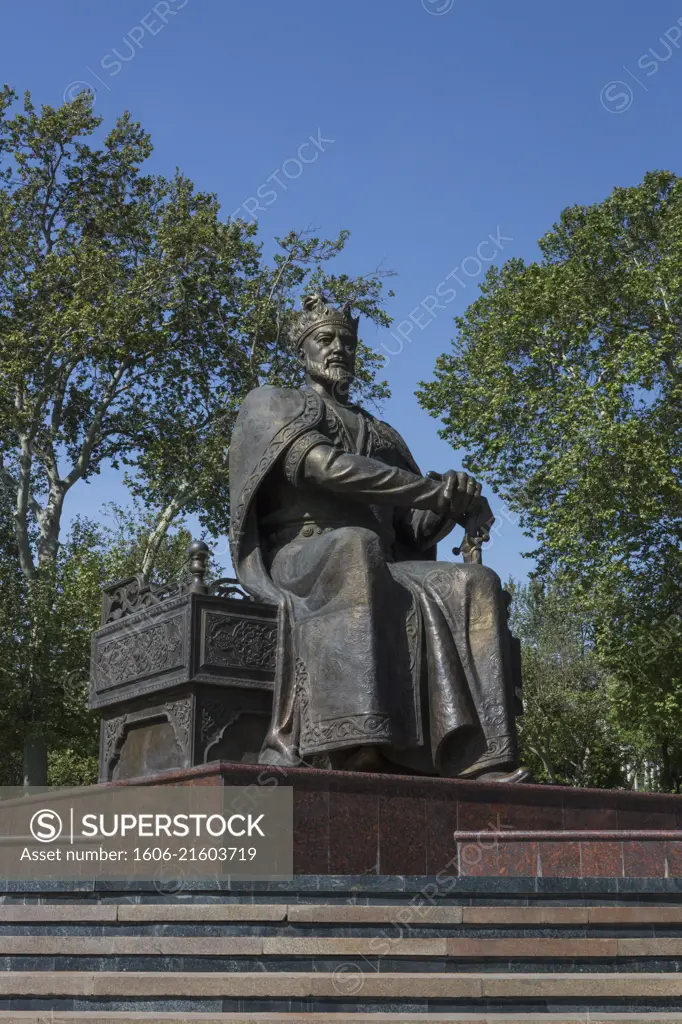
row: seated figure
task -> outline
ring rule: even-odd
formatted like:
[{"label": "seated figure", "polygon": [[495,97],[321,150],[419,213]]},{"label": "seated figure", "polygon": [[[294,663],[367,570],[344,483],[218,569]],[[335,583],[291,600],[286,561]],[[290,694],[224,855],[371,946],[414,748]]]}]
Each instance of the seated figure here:
[{"label": "seated figure", "polygon": [[[254,597],[277,604],[279,611],[278,649],[272,723],[260,756],[260,763],[291,766],[305,764],[349,770],[398,771],[452,777],[522,781],[530,774],[518,765],[510,641],[504,596],[497,574],[480,564],[480,544],[494,518],[477,482],[463,472],[422,475],[401,436],[393,428],[348,401],[349,383],[353,380],[358,322],[347,308],[331,308],[322,295],[306,296],[291,339],[306,369],[305,385],[299,389],[262,386],[249,393],[238,414],[230,449],[231,529],[232,560],[241,583]],[[436,544],[458,524],[466,527],[465,562],[436,562]]]}]

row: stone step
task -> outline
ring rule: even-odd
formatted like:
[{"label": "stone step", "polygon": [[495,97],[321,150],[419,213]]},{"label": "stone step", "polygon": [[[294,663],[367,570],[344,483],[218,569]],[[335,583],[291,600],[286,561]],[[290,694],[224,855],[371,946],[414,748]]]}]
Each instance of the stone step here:
[{"label": "stone step", "polygon": [[595,1003],[621,999],[682,1001],[682,975],[675,973],[444,973],[366,973],[358,968],[339,973],[307,972],[192,973],[178,972],[0,972],[0,998],[43,1000],[72,999],[81,1001],[103,999],[133,1001],[180,999],[184,1001],[220,999],[259,1000],[340,1000],[366,1003],[375,1000],[406,1000],[412,1003],[433,1000],[497,1001],[502,1000],[566,1000],[590,1002],[590,1009],[596,1009]]},{"label": "stone step", "polygon": [[49,902],[84,903],[102,905],[129,903],[150,904],[178,902],[265,905],[325,904],[332,905],[389,905],[400,906],[425,904],[439,907],[492,906],[625,906],[659,905],[682,908],[682,878],[595,878],[577,879],[458,876],[368,876],[296,876],[293,880],[264,882],[229,879],[180,880],[160,883],[87,881],[75,882],[13,882],[0,879],[0,904]]},{"label": "stone step", "polygon": [[48,1013],[37,1011],[0,1011],[0,1021],[30,1024],[174,1024],[247,1024],[251,1022],[265,1022],[269,1024],[307,1024],[311,1022],[339,1022],[343,1024],[385,1024],[430,1024],[434,1022],[456,1022],[460,1024],[534,1024],[615,1024],[657,1024],[661,1022],[682,1022],[682,1013],[657,1012],[654,1017],[650,1014],[617,1013],[592,1015],[538,1014],[489,1014],[453,1013],[449,1014],[377,1013],[368,1014],[344,1013],[221,1013],[217,1014],[205,1013],[144,1013],[54,1012]]},{"label": "stone step", "polygon": [[0,1021],[30,1024],[174,1024],[247,1024],[251,1022],[265,1022],[269,1024],[307,1024],[311,1022],[339,1022],[343,1024],[384,1024],[430,1024],[434,1022],[456,1022],[460,1024],[534,1024],[616,1024],[657,1024],[661,1022],[682,1022],[682,1013],[656,1012],[655,1017],[650,1014],[614,1013],[591,1015],[569,1015],[553,1013],[492,1014],[450,1013],[417,1014],[396,1012],[367,1014],[361,1013],[170,1013],[110,1013],[90,1012],[0,1011]]},{"label": "stone step", "polygon": [[524,926],[541,925],[556,926],[682,924],[682,906],[643,905],[635,906],[449,906],[324,904],[182,903],[107,903],[97,904],[59,903],[0,904],[0,923],[117,923],[126,924],[156,922],[217,922],[323,924],[397,924],[405,926],[453,925]]},{"label": "stone step", "polygon": [[21,935],[17,936],[0,936],[0,956],[51,957],[211,957],[252,958],[331,957],[370,958],[374,960],[401,958],[490,958],[510,960],[539,959],[682,958],[682,938],[521,938],[517,937],[493,938],[290,937],[224,936],[71,936]]},{"label": "stone step", "polygon": [[132,892],[154,899],[161,895],[191,894],[200,897],[221,893],[228,899],[244,894],[251,900],[294,902],[298,897],[321,896],[344,900],[354,892],[369,898],[382,894],[403,898],[408,894],[416,894],[431,886],[445,898],[462,895],[496,900],[511,896],[553,900],[567,894],[583,897],[591,893],[628,900],[634,897],[682,899],[682,873],[669,876],[643,876],[615,875],[611,872],[583,877],[558,877],[549,875],[536,878],[514,874],[493,876],[470,874],[458,875],[456,866],[443,861],[438,867],[438,874],[376,874],[376,865],[358,874],[325,873],[321,874],[297,874],[286,880],[252,880],[226,875],[196,879],[180,877],[174,879],[105,881],[89,879],[55,882],[36,879],[0,882],[0,893],[28,896],[81,893],[100,899],[128,895]]}]

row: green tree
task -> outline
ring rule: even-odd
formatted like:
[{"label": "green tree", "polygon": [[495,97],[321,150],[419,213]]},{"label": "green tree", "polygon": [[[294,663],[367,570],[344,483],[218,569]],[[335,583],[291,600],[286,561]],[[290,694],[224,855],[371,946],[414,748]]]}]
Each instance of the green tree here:
[{"label": "green tree", "polygon": [[[596,657],[610,677],[614,706],[624,729],[638,719],[640,741],[663,762],[679,761],[682,726],[682,671],[679,642],[668,644],[665,654],[655,658],[657,622],[673,623],[682,609],[682,179],[667,171],[648,173],[637,187],[618,188],[599,205],[569,207],[539,243],[541,260],[527,264],[516,258],[488,272],[479,296],[457,322],[458,332],[452,351],[438,359],[434,380],[421,386],[420,401],[432,414],[444,417],[443,438],[472,452],[465,465],[494,486],[537,540],[538,575],[560,574],[571,586],[593,621]],[[668,772],[663,763],[662,788],[677,787],[682,766]]]},{"label": "green tree", "polygon": [[545,585],[534,580],[526,586],[506,585],[513,595],[511,628],[522,644],[524,714],[518,721],[523,762],[532,766],[537,780],[576,786],[622,786],[628,784],[627,769],[631,760],[630,749],[615,725],[605,675],[596,661],[583,609],[575,607],[568,592],[555,581]]},{"label": "green tree", "polygon": [[25,581],[19,564],[14,534],[13,511],[5,492],[0,487],[0,780],[7,779],[13,784],[20,778],[21,760],[21,745],[18,741],[19,731],[16,723],[6,716],[4,709],[16,704],[21,672],[20,660],[22,645],[26,632],[24,605]]},{"label": "green tree", "polygon": [[599,590],[600,613],[595,622],[596,649],[608,676],[608,688],[614,715],[632,752],[632,767],[644,788],[660,788],[666,791],[682,792],[682,606],[680,600],[680,579],[674,565],[652,563],[644,567],[622,567],[618,574],[618,587],[609,591],[605,586]]},{"label": "green tree", "polygon": [[[15,95],[7,86],[0,94],[0,481],[13,511],[15,548],[24,583],[23,618],[27,623],[18,675],[31,716],[19,719],[25,731],[25,776],[33,784],[45,781],[48,720],[56,695],[43,690],[53,659],[45,626],[53,610],[62,517],[66,494],[95,477],[105,463],[125,470],[128,487],[155,515],[140,566],[149,577],[170,524],[182,513],[197,513],[209,532],[224,532],[229,520],[227,464],[231,426],[244,394],[257,383],[297,380],[301,366],[282,343],[299,290],[322,284],[334,299],[351,299],[357,308],[380,324],[389,322],[380,305],[383,272],[355,278],[329,273],[326,265],[345,247],[347,231],[332,241],[294,232],[279,240],[272,264],[265,262],[254,226],[222,219],[216,195],[200,192],[178,171],[172,179],[141,172],[152,148],[149,136],[125,113],[97,148],[86,141],[101,125],[85,95],[59,108],[35,109],[28,94],[20,111],[14,113]],[[370,400],[385,395],[385,387],[374,379],[382,360],[361,348],[358,386]]]},{"label": "green tree", "polygon": [[[96,524],[86,519],[76,519],[59,547],[55,562],[50,613],[42,625],[44,646],[52,653],[46,677],[38,680],[41,697],[49,704],[44,727],[49,748],[48,779],[51,785],[82,784],[96,781],[99,716],[87,708],[91,635],[100,625],[103,584],[138,573],[155,519],[136,510],[120,510],[113,505],[111,525]],[[1,649],[0,678],[0,784],[20,785],[21,753],[26,720],[30,723],[33,712],[30,692],[25,680],[26,666],[15,659],[22,647],[20,629],[28,636],[31,629],[30,617],[20,615],[15,608],[10,617],[13,640],[11,649]],[[183,577],[187,570],[187,548],[192,535],[182,526],[166,534],[158,547],[153,582],[166,582]],[[9,555],[0,562],[0,579],[3,585],[12,568],[13,549],[8,545]]]}]

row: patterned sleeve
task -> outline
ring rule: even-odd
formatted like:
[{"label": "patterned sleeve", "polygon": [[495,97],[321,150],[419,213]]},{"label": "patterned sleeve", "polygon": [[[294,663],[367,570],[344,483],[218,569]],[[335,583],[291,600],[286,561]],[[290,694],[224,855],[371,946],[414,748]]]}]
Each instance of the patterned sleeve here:
[{"label": "patterned sleeve", "polygon": [[418,475],[422,474],[403,438],[391,425],[379,420],[374,420],[374,426],[378,435],[384,443],[388,442],[389,446],[393,446],[403,459],[410,471]]},{"label": "patterned sleeve", "polygon": [[305,457],[315,447],[321,444],[331,447],[330,439],[319,431],[311,430],[298,437],[290,446],[284,458],[283,469],[286,479],[295,486],[299,485],[299,480]]}]

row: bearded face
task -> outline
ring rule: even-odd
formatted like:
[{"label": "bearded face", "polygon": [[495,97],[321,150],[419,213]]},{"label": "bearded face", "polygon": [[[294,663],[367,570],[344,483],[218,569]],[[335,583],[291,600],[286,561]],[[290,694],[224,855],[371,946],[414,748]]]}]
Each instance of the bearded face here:
[{"label": "bearded face", "polygon": [[307,372],[311,379],[327,386],[350,381],[354,378],[357,337],[351,330],[341,325],[331,324],[320,326],[303,341],[301,348],[301,356]]}]

